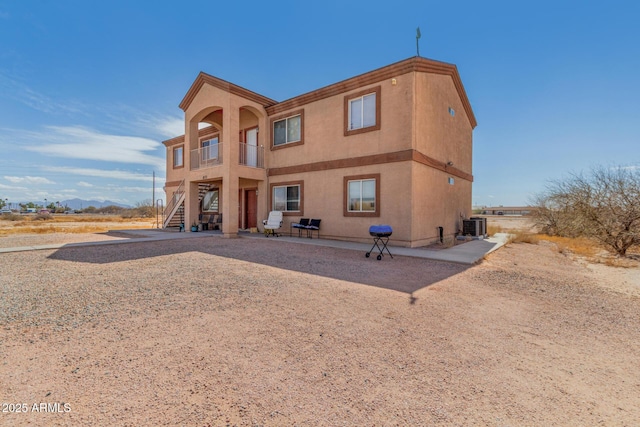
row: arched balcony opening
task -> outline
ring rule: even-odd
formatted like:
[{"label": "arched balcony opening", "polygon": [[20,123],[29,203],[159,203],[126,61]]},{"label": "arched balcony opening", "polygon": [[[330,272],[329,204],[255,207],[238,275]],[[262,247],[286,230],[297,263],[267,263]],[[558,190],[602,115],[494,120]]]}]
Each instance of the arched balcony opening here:
[{"label": "arched balcony opening", "polygon": [[216,166],[223,163],[222,134],[222,121],[223,109],[212,107],[203,111],[199,114],[191,121],[190,126],[191,133],[190,140],[190,170],[196,170]]}]

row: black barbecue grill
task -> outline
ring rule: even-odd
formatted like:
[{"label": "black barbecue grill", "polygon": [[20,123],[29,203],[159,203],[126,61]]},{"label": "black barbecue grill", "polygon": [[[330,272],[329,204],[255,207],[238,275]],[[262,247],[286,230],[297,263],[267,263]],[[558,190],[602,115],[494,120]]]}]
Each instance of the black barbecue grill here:
[{"label": "black barbecue grill", "polygon": [[380,253],[377,256],[377,260],[381,260],[383,255],[384,250],[386,250],[390,257],[394,258],[387,247],[387,245],[389,238],[392,234],[392,227],[388,225],[372,225],[369,229],[369,233],[374,239],[374,243],[370,251],[364,255],[368,258],[376,247]]}]

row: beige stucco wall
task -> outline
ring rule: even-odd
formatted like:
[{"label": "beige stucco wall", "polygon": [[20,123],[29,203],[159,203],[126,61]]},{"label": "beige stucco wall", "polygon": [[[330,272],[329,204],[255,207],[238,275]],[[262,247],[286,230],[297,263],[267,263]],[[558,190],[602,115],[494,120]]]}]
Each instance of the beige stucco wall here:
[{"label": "beige stucco wall", "polygon": [[[411,212],[409,196],[410,192],[407,186],[411,179],[411,162],[399,162],[393,163],[295,174],[271,177],[269,183],[274,183],[304,180],[304,215],[288,215],[284,217],[284,230],[288,232],[291,222],[297,222],[301,217],[322,219],[320,237],[342,240],[359,241],[371,241],[368,231],[370,225],[379,224],[390,224],[393,228],[392,241],[399,245],[407,246],[410,239],[411,228],[410,217]],[[380,217],[347,217],[343,216],[344,204],[344,177],[365,174],[380,174]]]},{"label": "beige stucco wall", "polygon": [[[305,188],[304,217],[323,218],[322,234],[330,238],[354,240],[369,239],[367,231],[371,224],[390,224],[394,230],[392,240],[394,244],[412,246],[428,245],[438,238],[437,226],[443,226],[445,236],[452,236],[459,229],[460,215],[468,218],[471,213],[471,182],[467,180],[416,162],[402,162],[387,164],[345,168],[270,177],[270,183],[303,180]],[[408,73],[385,81],[369,85],[364,88],[381,87],[381,130],[344,137],[344,93],[305,105],[305,141],[303,145],[271,151],[269,161],[269,167],[290,166],[401,151],[412,148],[442,163],[452,161],[456,168],[471,175],[472,145],[472,129],[458,94],[450,76],[422,73]],[[343,217],[343,177],[369,173],[381,173],[380,218]],[[300,216],[285,217],[286,229],[290,220],[297,221]],[[455,117],[450,115],[448,107],[455,109]],[[454,178],[454,185],[449,184],[449,177]]]},{"label": "beige stucco wall", "polygon": [[[412,123],[411,119],[413,80],[410,73],[396,77],[396,85],[393,85],[391,79],[361,87],[354,91],[343,93],[282,112],[277,114],[278,117],[304,108],[304,144],[290,147],[271,150],[269,157],[269,168],[275,168],[317,162],[344,159],[397,151],[411,148]],[[381,127],[379,131],[368,132],[348,136],[344,136],[344,97],[352,93],[374,88],[381,86]],[[271,136],[269,131],[269,147]]]},{"label": "beige stucco wall", "polygon": [[[415,149],[431,157],[444,162],[452,161],[456,168],[471,174],[472,158],[472,128],[458,93],[450,76],[426,73],[415,73],[416,87],[415,144]],[[455,116],[450,116],[449,107],[454,108]]]},{"label": "beige stucco wall", "polygon": [[[426,245],[434,242],[439,238],[437,227],[443,227],[444,237],[452,238],[461,227],[461,214],[466,220],[471,214],[471,182],[450,175],[446,173],[424,165],[414,162],[412,176],[412,217],[413,241],[412,246],[416,247]],[[448,178],[454,178],[453,185],[449,184]]]},{"label": "beige stucco wall", "polygon": [[[472,127],[451,77],[446,75],[415,73],[416,86],[415,149],[438,161],[445,163],[452,162],[454,168],[470,175],[472,174]],[[467,218],[471,215],[472,195],[472,182],[467,179],[417,163],[413,165],[412,189],[413,211],[414,246],[431,243],[438,238],[438,226],[443,226],[445,237],[452,237],[461,226],[461,216]],[[449,108],[454,108],[455,116],[450,115]],[[449,178],[453,178],[455,184],[449,185]]]}]

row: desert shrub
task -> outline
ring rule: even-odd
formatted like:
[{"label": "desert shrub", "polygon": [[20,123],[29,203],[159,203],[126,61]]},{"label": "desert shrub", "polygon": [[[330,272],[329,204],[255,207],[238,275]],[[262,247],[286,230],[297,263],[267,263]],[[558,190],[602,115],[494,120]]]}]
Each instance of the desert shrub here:
[{"label": "desert shrub", "polygon": [[492,236],[496,234],[497,233],[503,233],[504,231],[505,230],[501,227],[496,225],[488,224],[487,227],[487,234],[490,236]]},{"label": "desert shrub", "polygon": [[1,220],[10,221],[19,221],[24,219],[24,217],[22,215],[18,214],[10,213],[12,214],[2,214],[0,217]]},{"label": "desert shrub", "polygon": [[536,234],[519,230],[510,233],[510,237],[509,241],[515,243],[521,243],[538,244],[540,239],[538,235]]},{"label": "desert shrub", "polygon": [[103,214],[107,214],[114,215],[119,214],[128,209],[119,206],[113,205],[110,205],[99,208],[97,208],[94,213]]},{"label": "desert shrub", "polygon": [[153,204],[149,201],[144,201],[136,204],[134,208],[123,210],[120,215],[124,218],[154,218],[156,215],[156,209]]},{"label": "desert shrub", "polygon": [[621,167],[611,168],[593,168],[589,174],[571,174],[568,178],[550,182],[545,191],[534,198],[536,208],[533,212],[534,221],[541,232],[554,236],[569,237],[588,237],[597,241],[610,251],[624,257],[630,248],[640,246],[640,171]]}]

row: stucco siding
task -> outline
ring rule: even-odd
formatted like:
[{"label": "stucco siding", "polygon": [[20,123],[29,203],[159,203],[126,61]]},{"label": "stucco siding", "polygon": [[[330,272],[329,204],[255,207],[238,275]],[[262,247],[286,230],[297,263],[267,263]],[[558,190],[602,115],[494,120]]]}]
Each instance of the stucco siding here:
[{"label": "stucco siding", "polygon": [[[360,241],[366,242],[372,240],[367,231],[370,225],[379,224],[390,224],[393,228],[392,242],[399,245],[408,246],[411,239],[410,196],[411,162],[398,162],[381,165],[377,165],[284,175],[270,178],[269,183],[273,185],[280,183],[304,181],[304,211],[302,215],[294,213],[284,215],[284,229],[288,231],[291,222],[297,222],[301,217],[322,219],[320,235],[323,237],[341,240]],[[348,217],[344,215],[344,178],[347,177],[379,174],[380,196],[378,201],[380,209],[379,217]],[[267,202],[271,204],[271,196]],[[267,206],[267,212],[272,206]]]},{"label": "stucco siding", "polygon": [[[412,223],[413,233],[412,246],[421,246],[433,243],[438,240],[438,227],[443,227],[444,237],[452,238],[461,227],[461,217],[468,218],[471,214],[471,194],[472,182],[458,178],[439,170],[414,162],[412,177]],[[449,183],[449,178],[453,178],[453,184]]]},{"label": "stucco siding", "polygon": [[[416,150],[443,162],[452,162],[454,167],[471,175],[472,155],[472,128],[458,93],[450,76],[426,73],[416,73],[416,113],[415,117],[416,127]],[[454,116],[450,112],[449,108],[453,108]]]},{"label": "stucco siding", "polygon": [[[272,150],[269,156],[269,168],[275,168],[294,166],[309,163],[336,160],[397,151],[411,148],[412,115],[412,96],[413,80],[410,73],[396,77],[396,86],[388,80],[361,88],[356,91],[347,92],[304,105],[304,144]],[[380,85],[381,126],[379,130],[348,136],[344,136],[344,98],[351,93],[375,89]],[[300,110],[300,107],[278,113],[278,118]],[[271,129],[269,129],[269,139],[271,136]]]}]

